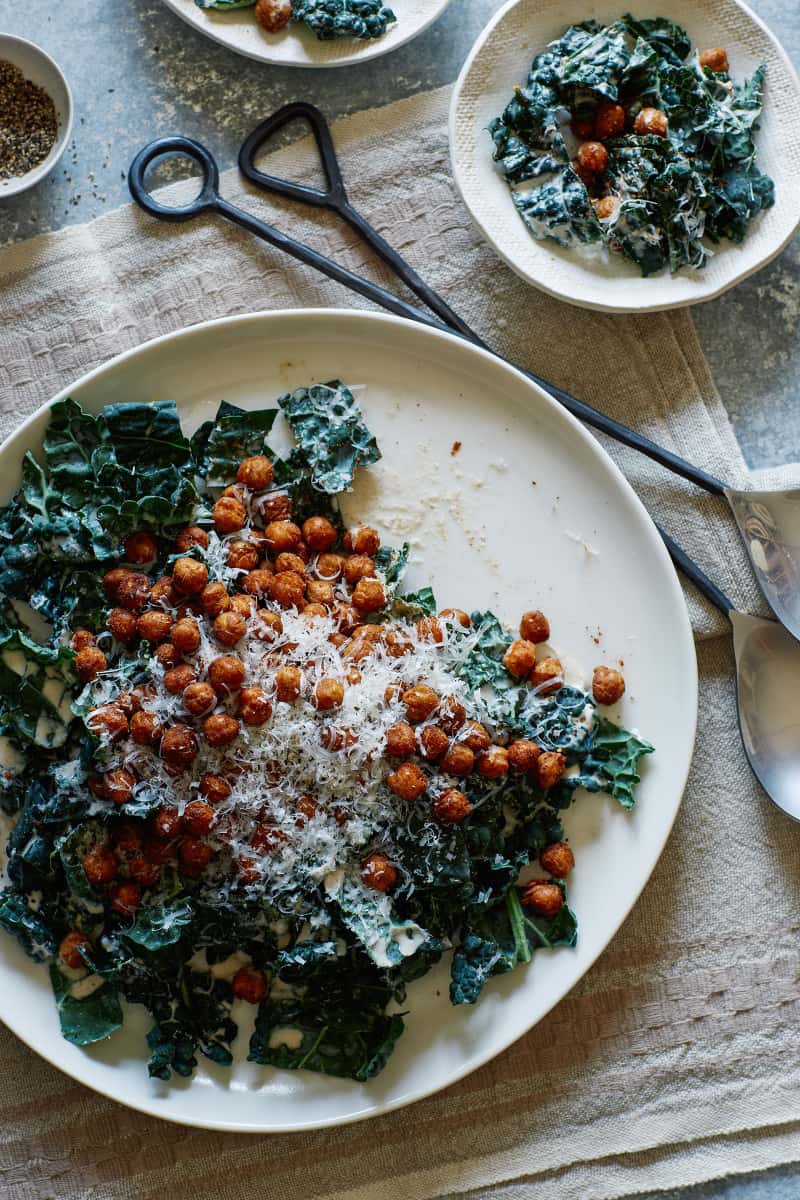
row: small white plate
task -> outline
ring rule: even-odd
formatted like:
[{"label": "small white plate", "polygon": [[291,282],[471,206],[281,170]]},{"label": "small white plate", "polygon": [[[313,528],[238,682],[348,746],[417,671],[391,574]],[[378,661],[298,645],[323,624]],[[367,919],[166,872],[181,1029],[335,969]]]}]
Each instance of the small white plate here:
[{"label": "small white plate", "polygon": [[[332,310],[300,310],[230,318],[170,334],[114,359],[64,391],[95,413],[111,402],[175,398],[187,430],[213,414],[221,398],[246,407],[262,407],[292,387],[338,377],[355,386],[368,424],[377,436],[384,458],[360,474],[344,508],[348,520],[376,524],[387,542],[413,541],[408,589],[432,582],[440,605],[492,609],[513,625],[525,608],[540,606],[550,617],[555,648],[585,668],[624,658],[627,691],[618,716],[656,744],[656,752],[645,764],[637,808],[628,814],[608,797],[583,797],[564,817],[577,862],[570,884],[570,901],[579,917],[578,947],[537,953],[531,965],[492,981],[476,1006],[451,1007],[448,997],[449,957],[409,988],[407,1027],[385,1071],[367,1083],[260,1067],[245,1062],[253,1011],[241,1013],[233,1067],[227,1070],[202,1059],[192,1081],[149,1081],[145,1068],[147,1016],[139,1006],[127,1006],[126,1027],[106,1042],[82,1050],[62,1040],[46,970],[32,963],[10,937],[0,933],[0,1019],[55,1066],[103,1094],[151,1114],[186,1124],[238,1131],[286,1131],[337,1124],[377,1115],[439,1090],[481,1065],[520,1037],[569,991],[608,943],[633,905],[657,862],[680,804],[694,741],[698,689],[694,648],[683,595],[657,532],[640,501],[593,437],[539,388],[499,360],[457,338],[388,315]],[[24,451],[39,451],[49,415],[45,406],[0,448],[1,502],[17,484]]]},{"label": "small white plate", "polygon": [[[476,41],[455,85],[450,112],[450,150],[453,175],[467,208],[485,238],[516,273],[545,292],[582,307],[616,313],[656,311],[691,305],[718,295],[768,263],[782,250],[800,224],[800,80],[781,46],[757,16],[736,0],[649,0],[628,4],[620,0],[511,0],[496,15]],[[727,49],[733,76],[738,82],[763,62],[767,63],[765,105],[756,139],[759,167],[776,181],[776,205],[755,219],[741,245],[725,241],[713,247],[714,256],[702,271],[686,270],[643,278],[634,262],[600,248],[567,248],[533,239],[514,206],[505,180],[492,158],[493,145],[486,127],[506,106],[516,85],[524,84],[532,59],[571,24],[594,18],[605,25],[629,9],[638,17],[665,16],[685,27],[694,47],[722,46]]]},{"label": "small white plate", "polygon": [[0,33],[0,59],[10,62],[19,68],[27,79],[43,89],[53,100],[58,120],[58,127],[55,141],[46,158],[34,168],[23,175],[0,180],[0,200],[22,193],[37,184],[49,174],[62,155],[71,135],[73,115],[72,95],[67,80],[54,60],[32,41],[11,35]]},{"label": "small white plate", "polygon": [[388,28],[386,34],[378,38],[366,40],[339,38],[322,41],[308,28],[292,23],[276,34],[268,34],[256,22],[252,8],[237,9],[227,12],[199,8],[192,0],[162,0],[165,4],[181,18],[200,32],[236,52],[252,59],[279,66],[318,67],[338,67],[373,59],[399,47],[420,34],[444,12],[450,0],[385,0],[386,5],[394,11],[397,21]]}]

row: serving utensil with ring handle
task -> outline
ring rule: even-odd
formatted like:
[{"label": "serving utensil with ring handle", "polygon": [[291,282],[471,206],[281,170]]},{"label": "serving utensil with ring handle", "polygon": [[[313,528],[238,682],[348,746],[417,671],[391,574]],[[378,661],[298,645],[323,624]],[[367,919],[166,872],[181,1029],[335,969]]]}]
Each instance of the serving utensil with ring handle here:
[{"label": "serving utensil with ring handle", "polygon": [[[327,120],[317,107],[302,101],[283,106],[254,129],[239,149],[239,168],[249,181],[266,192],[337,213],[435,315],[426,312],[226,201],[219,193],[219,171],[213,156],[202,144],[186,137],[161,138],[148,144],[136,156],[129,171],[129,188],[138,206],[163,221],[182,222],[210,212],[222,217],[398,316],[450,331],[502,358],[420,276],[349,202]],[[511,363],[583,422],[634,449],[710,493],[728,499],[760,587],[777,618],[796,638],[800,639],[800,492],[744,492],[729,487],[722,481],[517,364]],[[297,118],[307,122],[313,133],[328,186],[323,190],[267,174],[255,165],[260,148],[278,131]],[[156,159],[177,154],[191,158],[204,172],[200,193],[186,205],[164,206],[151,195],[146,184],[147,169]]]}]

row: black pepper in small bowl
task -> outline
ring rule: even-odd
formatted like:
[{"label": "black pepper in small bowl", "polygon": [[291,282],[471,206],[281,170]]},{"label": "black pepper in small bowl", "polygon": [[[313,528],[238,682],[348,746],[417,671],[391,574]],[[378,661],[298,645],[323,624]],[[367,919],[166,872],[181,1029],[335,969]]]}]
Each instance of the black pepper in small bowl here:
[{"label": "black pepper in small bowl", "polygon": [[24,175],[40,164],[47,156],[55,143],[58,131],[58,119],[52,98],[40,87],[27,79],[19,68],[9,61],[0,60],[0,180],[16,178]]}]

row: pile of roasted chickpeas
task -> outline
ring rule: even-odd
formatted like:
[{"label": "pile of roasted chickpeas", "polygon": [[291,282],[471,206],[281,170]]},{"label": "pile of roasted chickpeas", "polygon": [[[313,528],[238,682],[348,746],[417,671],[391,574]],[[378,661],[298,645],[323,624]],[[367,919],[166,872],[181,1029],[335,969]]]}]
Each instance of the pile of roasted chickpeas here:
[{"label": "pile of roasted chickpeas", "polygon": [[[274,487],[270,459],[254,455],[240,464],[236,483],[224,491],[212,509],[214,529],[224,542],[227,565],[238,572],[234,586],[211,580],[203,555],[210,542],[209,532],[193,525],[177,534],[172,573],[151,579],[160,548],[150,532],[136,532],[124,543],[125,566],[114,567],[103,578],[109,605],[107,629],[125,648],[148,643],[158,667],[147,681],[90,711],[86,724],[106,745],[147,749],[173,778],[192,771],[202,743],[223,751],[237,741],[243,725],[255,729],[270,722],[276,705],[307,701],[325,718],[342,706],[346,688],[359,682],[377,645],[392,659],[401,659],[414,648],[409,624],[389,619],[377,624],[366,619],[386,608],[388,596],[375,563],[381,540],[374,528],[358,527],[341,534],[324,515],[293,523],[289,496]],[[388,688],[385,701],[396,700],[404,716],[388,728],[385,739],[386,785],[399,799],[413,804],[429,792],[432,817],[442,824],[462,823],[473,808],[461,781],[474,774],[485,779],[500,779],[510,773],[531,774],[541,789],[553,787],[565,772],[566,758],[527,739],[495,738],[451,696],[441,696],[422,679]],[[147,819],[119,815],[106,826],[109,836],[86,851],[82,865],[91,884],[107,889],[111,907],[121,917],[133,917],[147,889],[156,886],[167,863],[189,878],[200,878],[215,856],[208,834],[224,834],[225,811],[218,811],[234,789],[223,773],[204,771],[183,811],[166,804]],[[561,662],[548,653],[538,654],[551,635],[548,620],[540,611],[528,611],[502,661],[508,672],[544,696],[559,690],[564,680]],[[291,659],[292,644],[284,642],[276,654],[268,648],[283,632],[283,618],[290,611],[309,621],[331,618],[335,627],[327,639],[341,654],[342,674],[319,677],[312,687]],[[539,860],[551,878],[532,881],[524,890],[524,902],[540,915],[555,916],[564,901],[556,880],[565,878],[573,866],[572,850],[563,842],[544,849]],[[288,835],[274,824],[257,825],[246,852],[239,852],[234,869],[243,884],[263,879],[263,859],[277,852]],[[89,779],[92,792],[115,807],[132,800],[138,780],[134,765],[115,765]],[[76,629],[71,639],[78,675],[87,684],[107,669],[109,662],[94,633]],[[416,643],[444,644],[448,625],[470,630],[468,613],[451,608],[415,622]],[[397,885],[401,873],[388,854],[373,852],[360,865],[364,885],[388,893]],[[597,702],[616,703],[626,687],[619,671],[598,666],[592,683]],[[162,722],[147,706],[158,688],[179,699],[186,718]],[[331,754],[346,753],[356,740],[354,731],[325,722],[320,741]],[[240,651],[250,638],[264,644],[260,679],[249,679]],[[307,794],[297,801],[297,827],[313,819],[321,801]],[[77,932],[64,939],[62,958],[82,961]],[[203,666],[197,654],[205,638],[220,651]],[[340,825],[349,818],[345,807],[333,804],[333,816]],[[430,789],[432,768],[449,786]],[[259,991],[249,975],[238,994]]]}]

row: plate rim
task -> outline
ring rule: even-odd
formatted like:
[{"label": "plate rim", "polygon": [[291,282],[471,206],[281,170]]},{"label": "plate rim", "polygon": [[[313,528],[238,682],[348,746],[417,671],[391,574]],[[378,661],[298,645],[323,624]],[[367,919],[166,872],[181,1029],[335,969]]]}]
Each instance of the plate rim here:
[{"label": "plate rim", "polygon": [[344,1126],[390,1113],[443,1091],[491,1061],[528,1033],[570,994],[612,942],[643,892],[661,858],[681,807],[696,746],[699,699],[699,682],[695,644],[688,611],[678,576],[648,511],[630,483],[597,439],[568,411],[517,368],[486,349],[448,332],[387,313],[338,307],[302,308],[253,311],[199,322],[156,336],[125,350],[80,376],[38,407],[0,443],[0,465],[15,442],[55,404],[141,354],[213,330],[289,318],[304,322],[314,318],[334,322],[343,318],[375,326],[411,328],[421,338],[450,343],[516,378],[581,440],[589,453],[604,461],[641,520],[642,529],[668,569],[665,577],[678,603],[682,648],[691,667],[691,679],[686,682],[686,703],[690,705],[686,761],[676,780],[674,811],[653,854],[652,865],[611,930],[568,989],[556,995],[537,1018],[496,1047],[480,1052],[444,1080],[375,1104],[367,1110],[287,1125],[249,1124],[169,1113],[144,1100],[126,1098],[113,1090],[83,1077],[79,1070],[55,1061],[47,1049],[30,1041],[3,1012],[0,1021],[29,1048],[57,1070],[100,1095],[136,1111],[179,1126],[253,1135],[298,1133]]},{"label": "plate rim", "polygon": [[[800,206],[793,226],[776,246],[767,252],[754,264],[742,268],[729,280],[722,282],[712,290],[682,299],[632,305],[605,303],[576,297],[564,290],[549,285],[546,279],[536,276],[507,252],[474,211],[462,182],[459,159],[456,152],[455,126],[460,99],[468,75],[490,35],[507,14],[525,0],[507,0],[478,35],[465,60],[454,84],[448,112],[448,140],[450,169],[457,191],[474,227],[500,258],[525,282],[552,297],[586,310],[624,315],[668,311],[689,307],[715,299],[770,264],[786,247],[800,229]],[[800,96],[800,75],[779,40],[763,20],[742,0],[726,0],[730,5],[738,9],[759,27],[771,43],[790,75]]]},{"label": "plate rim", "polygon": [[388,45],[382,44],[383,38],[372,39],[364,43],[363,52],[318,62],[314,61],[300,62],[285,59],[269,53],[258,53],[235,45],[212,27],[206,27],[192,20],[191,11],[183,7],[189,0],[161,0],[164,5],[192,29],[234,53],[259,63],[287,68],[315,70],[346,67],[373,60],[398,49],[426,31],[447,9],[452,0],[433,0],[436,6],[431,13],[424,16],[421,23],[412,31],[405,35],[401,34]]}]

